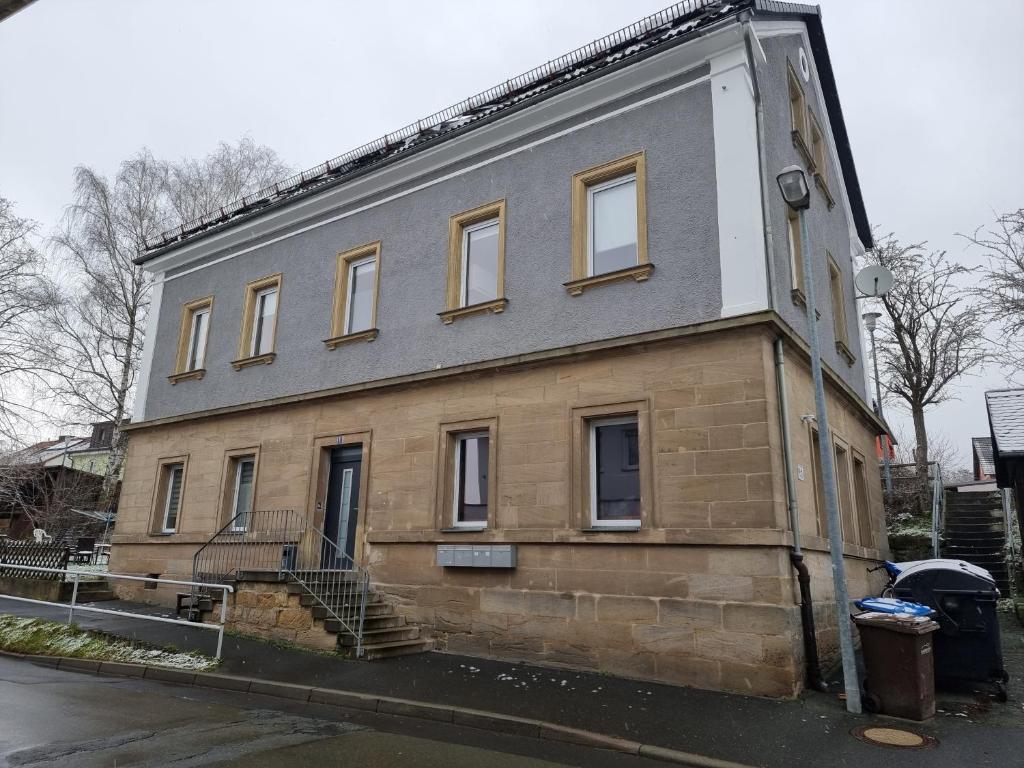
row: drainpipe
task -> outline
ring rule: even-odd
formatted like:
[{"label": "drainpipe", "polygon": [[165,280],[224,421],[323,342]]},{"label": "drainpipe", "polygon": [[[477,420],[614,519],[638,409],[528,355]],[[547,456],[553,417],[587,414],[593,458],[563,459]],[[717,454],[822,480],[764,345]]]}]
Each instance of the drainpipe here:
[{"label": "drainpipe", "polygon": [[764,124],[764,113],[757,75],[750,12],[746,11],[739,16],[744,30],[744,40],[748,62],[755,105],[755,118],[757,129],[757,141],[759,174],[761,190],[761,202],[765,247],[767,290],[767,309],[775,309],[774,287],[776,282],[775,277],[773,235],[770,211],[768,203],[771,186],[765,161],[766,143]]},{"label": "drainpipe", "polygon": [[800,521],[793,469],[791,436],[787,393],[785,383],[784,354],[782,337],[774,339],[774,354],[781,424],[789,519],[793,538],[793,545],[789,560],[796,571],[800,593],[800,607],[807,686],[820,691],[828,691],[823,680],[817,651],[815,625],[809,572],[804,561],[800,540]]}]

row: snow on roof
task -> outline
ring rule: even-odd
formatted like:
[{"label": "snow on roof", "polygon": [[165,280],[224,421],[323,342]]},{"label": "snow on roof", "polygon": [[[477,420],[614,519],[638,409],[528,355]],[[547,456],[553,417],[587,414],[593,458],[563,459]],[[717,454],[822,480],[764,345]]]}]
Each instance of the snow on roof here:
[{"label": "snow on roof", "polygon": [[539,99],[561,86],[665,44],[674,42],[700,29],[743,10],[763,6],[775,12],[815,12],[813,7],[759,0],[683,0],[659,12],[443,110],[328,161],[226,205],[199,218],[182,224],[147,242],[145,251],[136,261],[141,263],[155,257],[156,252],[257,212],[294,196],[336,183],[387,159],[448,135],[505,110]]},{"label": "snow on roof", "polygon": [[995,453],[1001,458],[1011,455],[1024,455],[1024,389],[986,391],[985,396]]}]

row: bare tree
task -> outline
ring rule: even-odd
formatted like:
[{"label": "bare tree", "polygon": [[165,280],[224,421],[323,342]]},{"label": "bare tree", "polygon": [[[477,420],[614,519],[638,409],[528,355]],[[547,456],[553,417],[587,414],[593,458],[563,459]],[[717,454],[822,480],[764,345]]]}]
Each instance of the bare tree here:
[{"label": "bare tree", "polygon": [[961,376],[971,373],[989,359],[984,334],[985,324],[981,310],[969,301],[970,294],[957,283],[972,273],[970,269],[948,259],[945,252],[924,252],[925,243],[904,246],[891,235],[878,239],[878,244],[865,255],[866,261],[886,267],[894,274],[894,287],[880,302],[883,314],[878,335],[881,384],[909,409],[913,420],[916,445],[914,459],[921,505],[929,496],[928,464],[929,460],[929,442],[925,419],[926,409],[952,397],[951,385]]},{"label": "bare tree", "polygon": [[113,421],[116,430],[105,486],[112,493],[120,473],[126,444],[119,430],[131,414],[133,391],[138,374],[151,285],[148,274],[133,262],[148,242],[184,217],[191,217],[202,208],[216,208],[266,182],[270,174],[287,172],[273,151],[244,138],[236,148],[223,143],[217,151],[200,162],[184,161],[172,164],[158,160],[146,148],[122,163],[113,181],[83,166],[75,171],[75,198],[53,240],[57,253],[67,258],[69,274],[51,284],[52,306],[40,328],[37,349],[48,376],[52,398],[69,412],[68,422]]},{"label": "bare tree", "polygon": [[25,386],[27,377],[34,371],[31,365],[31,329],[35,316],[45,307],[48,297],[42,277],[43,259],[30,240],[36,230],[35,222],[17,216],[10,201],[0,195],[0,435],[15,440],[27,408],[17,395],[16,389]]},{"label": "bare tree", "polygon": [[965,236],[972,243],[988,251],[989,263],[983,274],[984,280],[983,285],[978,292],[983,306],[990,318],[1000,326],[1001,334],[998,357],[1017,374],[1024,373],[1024,207],[1015,211],[999,216],[991,228],[984,232],[979,229],[973,236]]}]

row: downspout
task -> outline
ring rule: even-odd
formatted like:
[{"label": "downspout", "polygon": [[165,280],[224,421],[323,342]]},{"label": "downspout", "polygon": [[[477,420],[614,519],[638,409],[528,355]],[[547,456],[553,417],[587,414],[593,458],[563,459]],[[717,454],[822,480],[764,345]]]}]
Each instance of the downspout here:
[{"label": "downspout", "polygon": [[766,162],[766,146],[764,113],[757,74],[750,11],[745,11],[739,16],[744,30],[744,40],[748,62],[755,107],[755,118],[757,130],[757,145],[765,251],[767,286],[767,309],[775,309],[775,296],[774,292],[775,280],[773,234],[768,200],[771,189]]},{"label": "downspout", "polygon": [[793,469],[791,436],[785,375],[783,342],[781,336],[774,339],[774,354],[781,426],[789,519],[793,538],[793,545],[789,560],[796,571],[800,594],[800,607],[807,687],[822,691],[828,690],[822,678],[816,642],[815,624],[809,572],[804,560],[800,540],[800,518]]}]

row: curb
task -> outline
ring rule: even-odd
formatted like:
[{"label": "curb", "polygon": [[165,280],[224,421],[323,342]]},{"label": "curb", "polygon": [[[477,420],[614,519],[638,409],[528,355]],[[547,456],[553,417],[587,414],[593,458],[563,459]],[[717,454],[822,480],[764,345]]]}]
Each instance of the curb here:
[{"label": "curb", "polygon": [[609,750],[694,768],[754,768],[753,766],[629,740],[548,722],[492,712],[342,690],[300,685],[217,673],[195,672],[137,664],[24,654],[0,650],[0,655],[27,661],[43,666],[81,673],[145,679],[182,685],[272,696],[293,701],[331,705],[341,708],[442,722],[501,733]]}]

